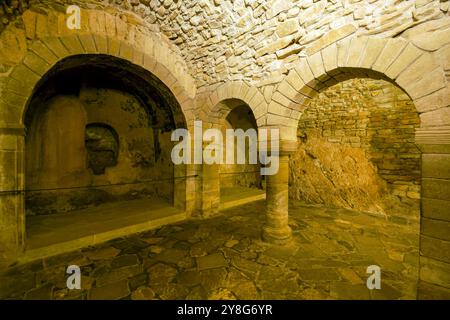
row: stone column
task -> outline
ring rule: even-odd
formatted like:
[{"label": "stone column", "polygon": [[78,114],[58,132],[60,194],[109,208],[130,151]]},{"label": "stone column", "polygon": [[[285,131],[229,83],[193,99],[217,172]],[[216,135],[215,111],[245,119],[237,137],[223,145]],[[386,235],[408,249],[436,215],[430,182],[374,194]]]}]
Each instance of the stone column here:
[{"label": "stone column", "polygon": [[24,132],[23,128],[0,128],[0,268],[5,266],[16,260],[17,256],[20,255],[24,247],[25,227],[24,193],[19,191],[24,190]]},{"label": "stone column", "polygon": [[[200,175],[201,185],[199,189],[200,197],[199,209],[201,217],[209,217],[219,213],[220,205],[220,164],[214,163],[208,165],[203,157],[203,153],[206,147],[213,143],[209,141],[203,141],[203,132],[210,128],[221,130],[221,126],[219,122],[213,122],[209,123],[204,121],[201,131],[198,131],[196,136],[194,138],[193,146],[201,145],[202,156],[201,173]],[[193,154],[196,152],[193,149]],[[216,143],[220,143],[217,140]]]},{"label": "stone column", "polygon": [[275,175],[266,175],[266,220],[263,229],[263,239],[269,243],[280,244],[285,244],[291,238],[292,232],[288,224],[288,203],[289,199],[288,194],[289,166],[289,160],[290,156],[296,149],[296,141],[280,141],[279,164],[279,170]]}]

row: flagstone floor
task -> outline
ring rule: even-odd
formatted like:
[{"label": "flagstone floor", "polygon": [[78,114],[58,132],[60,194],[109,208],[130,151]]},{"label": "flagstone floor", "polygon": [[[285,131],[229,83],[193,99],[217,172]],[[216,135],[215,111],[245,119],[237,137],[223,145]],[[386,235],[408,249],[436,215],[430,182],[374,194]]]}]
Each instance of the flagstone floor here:
[{"label": "flagstone floor", "polygon": [[[264,200],[225,210],[221,215],[207,220],[193,220],[160,228],[156,230],[111,241],[101,245],[11,268],[0,276],[0,298],[23,299],[415,299],[418,274],[418,226],[354,211],[319,207],[305,206],[295,201],[290,202],[290,224],[293,230],[293,238],[290,244],[282,247],[264,243],[259,239],[264,217]],[[66,286],[66,268],[70,265],[81,266],[81,290],[69,290]],[[369,265],[378,265],[381,269],[381,289],[368,290],[365,282],[369,276],[366,272]]]}]

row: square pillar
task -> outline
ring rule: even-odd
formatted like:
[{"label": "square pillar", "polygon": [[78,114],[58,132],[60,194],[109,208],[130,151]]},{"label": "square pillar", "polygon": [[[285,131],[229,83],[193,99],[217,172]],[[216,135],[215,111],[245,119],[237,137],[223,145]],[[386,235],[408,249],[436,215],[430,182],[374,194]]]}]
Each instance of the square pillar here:
[{"label": "square pillar", "polygon": [[433,128],[431,129],[418,131],[417,139],[422,153],[422,182],[420,246],[420,270],[418,292],[418,299],[450,299],[450,128]]},{"label": "square pillar", "polygon": [[25,239],[25,219],[24,196],[24,130],[21,128],[0,128],[0,268],[1,268],[15,261],[19,255],[23,252]]}]

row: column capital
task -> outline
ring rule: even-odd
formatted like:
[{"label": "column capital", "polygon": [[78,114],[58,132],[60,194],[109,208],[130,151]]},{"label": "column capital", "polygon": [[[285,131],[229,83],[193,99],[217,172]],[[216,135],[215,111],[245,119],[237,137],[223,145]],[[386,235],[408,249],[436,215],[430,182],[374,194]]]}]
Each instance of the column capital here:
[{"label": "column capital", "polygon": [[[280,139],[279,142],[278,147],[279,155],[282,156],[288,156],[296,152],[298,145],[297,141],[296,140],[292,140]],[[258,149],[262,152],[268,151],[267,152],[273,151],[271,149],[272,145],[270,140],[266,141],[265,148],[262,148],[260,143],[259,145],[260,149]],[[259,140],[260,142],[265,140]]]},{"label": "column capital", "polygon": [[290,155],[296,152],[298,147],[298,145],[297,140],[280,140],[280,155]]},{"label": "column capital", "polygon": [[416,128],[415,141],[419,148],[423,153],[449,154],[450,154],[450,126],[441,126],[437,127],[426,127]]}]

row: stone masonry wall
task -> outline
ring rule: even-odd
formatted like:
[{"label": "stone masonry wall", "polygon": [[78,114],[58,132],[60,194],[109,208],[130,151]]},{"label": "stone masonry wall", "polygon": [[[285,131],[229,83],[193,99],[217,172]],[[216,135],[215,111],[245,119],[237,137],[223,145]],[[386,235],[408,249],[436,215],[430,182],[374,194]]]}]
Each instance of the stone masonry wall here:
[{"label": "stone masonry wall", "polygon": [[434,30],[450,26],[449,19],[441,19],[448,15],[449,1],[429,0],[401,1],[395,0],[244,0],[206,0],[192,1],[170,0],[108,0],[98,1],[64,0],[56,2],[48,0],[4,1],[0,16],[4,25],[12,21],[27,7],[43,13],[49,6],[64,13],[65,5],[77,4],[85,8],[100,8],[118,15],[123,15],[124,11],[136,13],[135,17],[128,15],[124,19],[142,19],[146,26],[155,31],[162,31],[179,49],[199,87],[229,80],[245,80],[264,85],[279,82],[296,61],[302,57],[311,55],[327,45],[351,35],[369,35],[377,37],[414,37],[407,29],[431,20]]},{"label": "stone masonry wall", "polygon": [[[414,106],[408,96],[397,87],[384,80],[354,79],[345,81],[324,90],[312,100],[299,121],[298,132],[300,147],[293,161],[299,162],[291,167],[291,196],[310,202],[369,211],[392,215],[404,215],[414,219],[418,219],[420,193],[420,151],[414,143],[414,132],[420,121]],[[323,181],[324,176],[332,181]]]},{"label": "stone masonry wall", "polygon": [[[34,215],[61,213],[113,201],[158,197],[164,199],[169,203],[173,203],[173,184],[174,164],[169,160],[173,144],[170,139],[170,133],[157,127],[163,125],[157,122],[156,116],[153,118],[137,98],[127,92],[105,88],[83,86],[78,97],[57,96],[59,103],[51,114],[46,105],[32,106],[41,111],[28,129],[27,142],[27,172],[26,180],[28,190],[50,189],[42,192],[27,192],[26,203],[27,214]],[[118,146],[118,156],[117,163],[106,168],[104,172],[96,175],[87,164],[87,147],[85,143],[85,124],[100,124],[110,125],[117,132]],[[71,105],[78,105],[86,119],[80,121],[75,112],[67,112]],[[167,121],[168,114],[162,113],[161,118]],[[39,117],[40,113],[44,113],[44,117]],[[77,167],[70,163],[75,162]]]}]

